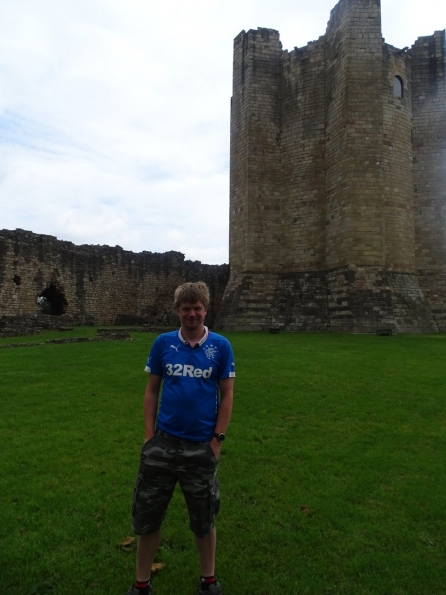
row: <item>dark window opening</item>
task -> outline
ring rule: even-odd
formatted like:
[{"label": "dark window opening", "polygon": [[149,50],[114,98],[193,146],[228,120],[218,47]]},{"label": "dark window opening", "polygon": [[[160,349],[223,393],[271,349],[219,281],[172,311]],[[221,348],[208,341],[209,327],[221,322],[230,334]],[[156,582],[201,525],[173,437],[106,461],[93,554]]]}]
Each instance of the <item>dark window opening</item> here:
[{"label": "dark window opening", "polygon": [[19,286],[20,284],[21,286],[21,277],[19,275],[15,275],[13,279],[14,283]]},{"label": "dark window opening", "polygon": [[59,288],[53,284],[52,284],[43,291],[40,295],[46,299],[49,305],[49,314],[59,316],[65,313],[67,308],[68,303],[63,292]]},{"label": "dark window opening", "polygon": [[395,76],[394,79],[393,83],[393,87],[394,95],[397,97],[403,98],[404,96],[404,86],[402,78],[399,76]]}]

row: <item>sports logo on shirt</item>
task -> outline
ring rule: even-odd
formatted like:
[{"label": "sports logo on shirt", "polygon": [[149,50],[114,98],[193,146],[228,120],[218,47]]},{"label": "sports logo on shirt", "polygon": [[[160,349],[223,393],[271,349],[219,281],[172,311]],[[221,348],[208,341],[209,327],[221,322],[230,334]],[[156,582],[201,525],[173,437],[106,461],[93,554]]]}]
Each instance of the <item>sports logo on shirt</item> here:
[{"label": "sports logo on shirt", "polygon": [[192,365],[175,364],[173,365],[169,363],[166,366],[166,372],[168,376],[174,376],[198,378],[202,378],[207,379],[211,377],[212,373],[212,366],[207,369],[196,368]]},{"label": "sports logo on shirt", "polygon": [[170,347],[176,350],[177,354],[178,352],[178,348],[179,350],[180,345],[174,346],[176,345],[171,344]]},{"label": "sports logo on shirt", "polygon": [[211,344],[204,350],[206,357],[210,360],[214,360],[218,353],[218,349],[213,345]]}]

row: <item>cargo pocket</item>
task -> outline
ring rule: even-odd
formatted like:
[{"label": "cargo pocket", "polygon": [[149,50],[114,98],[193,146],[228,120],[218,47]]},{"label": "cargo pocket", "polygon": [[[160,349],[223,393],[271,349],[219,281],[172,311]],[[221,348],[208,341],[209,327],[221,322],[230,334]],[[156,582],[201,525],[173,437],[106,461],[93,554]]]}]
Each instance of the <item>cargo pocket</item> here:
[{"label": "cargo pocket", "polygon": [[135,514],[137,507],[139,495],[139,487],[141,480],[141,479],[138,475],[135,486],[133,494],[132,509],[132,516],[135,516]]},{"label": "cargo pocket", "polygon": [[213,484],[210,488],[210,520],[213,525],[214,520],[220,509],[220,495],[217,478],[216,477]]},{"label": "cargo pocket", "polygon": [[218,464],[218,459],[215,454],[210,444],[210,442],[206,442],[206,449],[208,454],[212,461],[216,464]]},{"label": "cargo pocket", "polygon": [[140,455],[140,460],[139,475],[144,474],[144,469],[147,464],[149,464],[150,457],[152,449],[156,442],[159,436],[155,435],[144,443],[141,448]]},{"label": "cargo pocket", "polygon": [[153,434],[155,435],[150,438],[150,439],[143,443],[142,448],[141,446],[141,451],[144,451],[146,447],[152,445],[156,438],[158,438],[157,434]]}]

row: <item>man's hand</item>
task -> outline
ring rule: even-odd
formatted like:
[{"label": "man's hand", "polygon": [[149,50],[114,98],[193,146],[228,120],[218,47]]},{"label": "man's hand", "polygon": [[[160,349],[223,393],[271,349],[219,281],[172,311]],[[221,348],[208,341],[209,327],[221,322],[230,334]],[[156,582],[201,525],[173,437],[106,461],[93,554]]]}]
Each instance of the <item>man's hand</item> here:
[{"label": "man's hand", "polygon": [[217,459],[219,459],[220,454],[221,444],[214,436],[210,442],[210,445],[213,452]]},{"label": "man's hand", "polygon": [[150,435],[150,432],[146,432],[145,438],[144,440],[144,444],[150,440],[154,436],[154,432],[152,431]]}]

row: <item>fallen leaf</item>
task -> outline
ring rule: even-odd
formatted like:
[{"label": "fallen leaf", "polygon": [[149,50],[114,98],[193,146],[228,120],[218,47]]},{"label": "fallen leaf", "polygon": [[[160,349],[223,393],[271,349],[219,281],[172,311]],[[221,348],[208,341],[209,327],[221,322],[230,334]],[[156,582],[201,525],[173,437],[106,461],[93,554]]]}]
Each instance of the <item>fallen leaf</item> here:
[{"label": "fallen leaf", "polygon": [[128,551],[130,550],[132,546],[135,541],[135,538],[133,537],[129,537],[117,545],[121,546],[124,550]]},{"label": "fallen leaf", "polygon": [[302,505],[300,509],[302,513],[308,516],[312,515],[311,514],[310,510],[307,506],[303,505]]},{"label": "fallen leaf", "polygon": [[163,569],[165,567],[165,563],[153,563],[151,569],[152,572],[156,572]]},{"label": "fallen leaf", "polygon": [[133,537],[126,537],[128,538],[123,540],[119,545],[125,546],[132,545],[132,544],[135,540],[135,538]]}]

